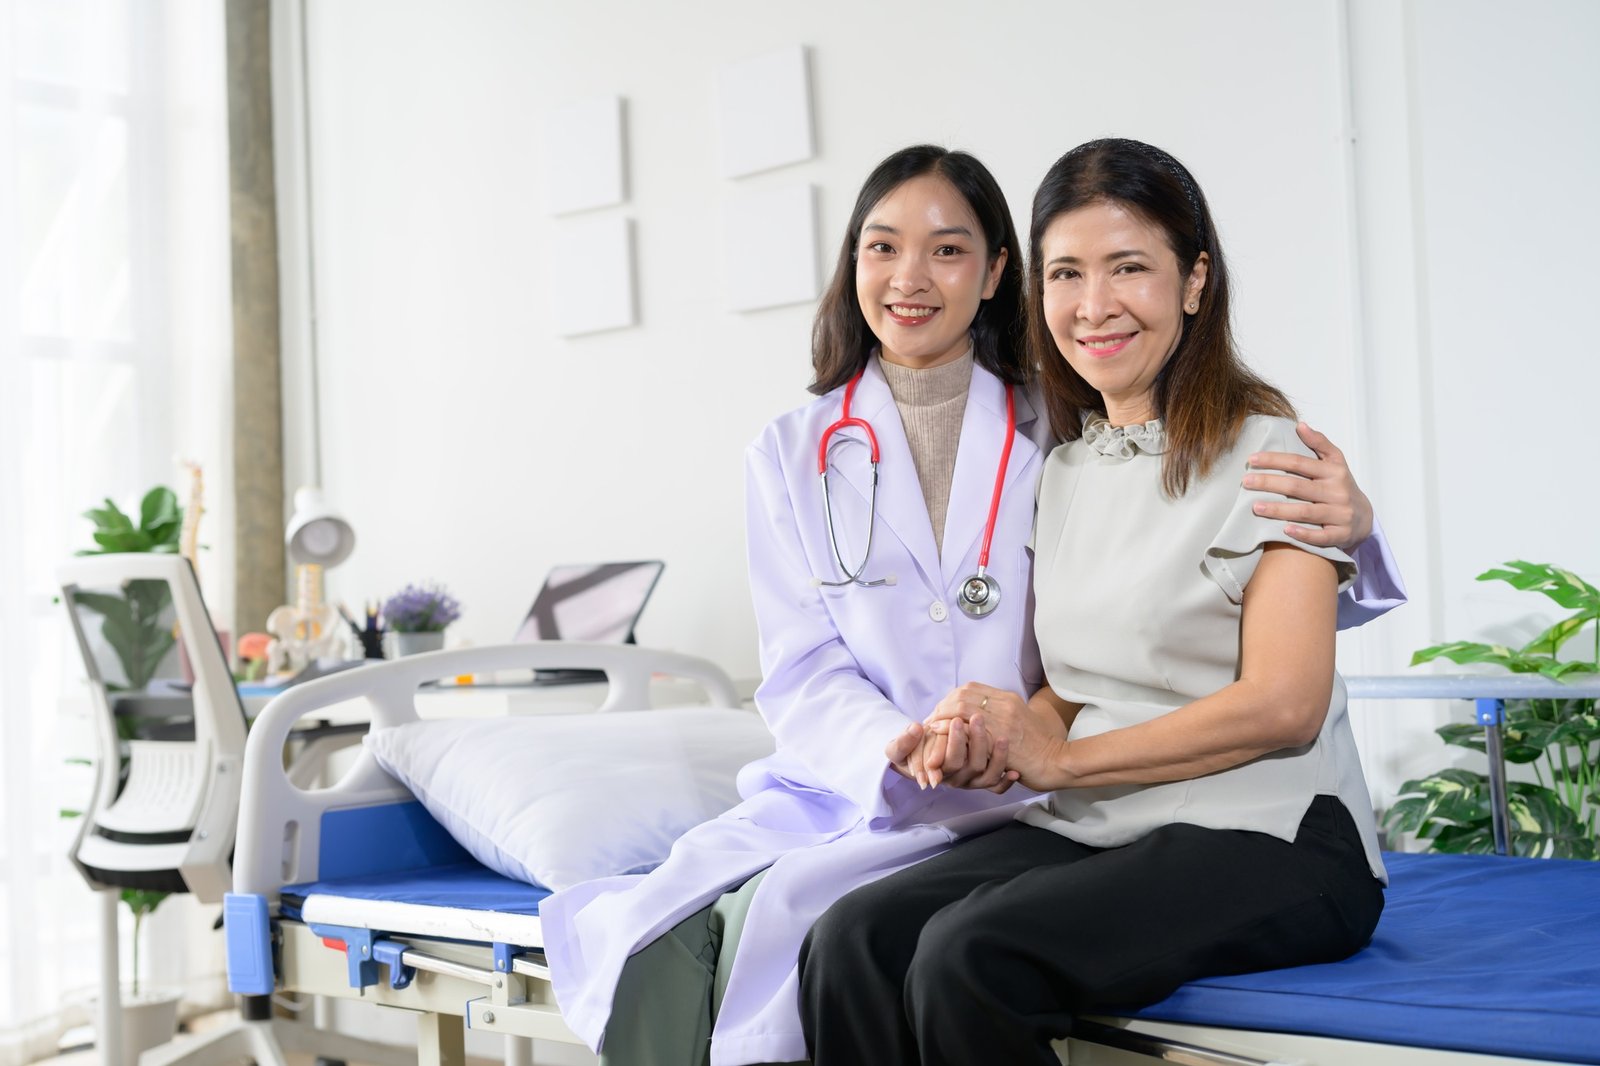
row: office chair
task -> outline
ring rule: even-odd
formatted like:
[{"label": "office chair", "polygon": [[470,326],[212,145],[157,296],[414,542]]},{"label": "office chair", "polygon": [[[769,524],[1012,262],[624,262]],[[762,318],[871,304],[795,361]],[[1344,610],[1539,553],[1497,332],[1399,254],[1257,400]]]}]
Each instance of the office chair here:
[{"label": "office chair", "polygon": [[[58,579],[91,688],[96,749],[94,790],[71,850],[71,860],[91,887],[101,893],[102,959],[100,1012],[97,1039],[105,1066],[120,1066],[123,1060],[119,979],[117,902],[124,887],[190,893],[203,902],[218,902],[231,887],[231,860],[236,831],[246,717],[190,564],[179,555],[128,553],[75,559],[58,567]],[[414,1061],[414,1052],[271,1018],[270,996],[245,997],[240,1020],[215,1032],[174,1041],[143,1053],[141,1066],[178,1066],[249,1057],[262,1066],[283,1064],[283,1049],[388,1066]],[[177,676],[185,662],[192,680]]]}]

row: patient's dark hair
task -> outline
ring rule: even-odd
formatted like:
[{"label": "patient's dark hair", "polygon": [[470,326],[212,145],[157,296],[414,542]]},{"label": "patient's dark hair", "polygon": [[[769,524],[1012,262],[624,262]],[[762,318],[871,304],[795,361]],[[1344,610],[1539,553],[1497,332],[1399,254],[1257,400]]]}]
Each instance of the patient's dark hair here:
[{"label": "patient's dark hair", "polygon": [[1154,414],[1163,420],[1168,446],[1163,456],[1163,486],[1169,496],[1181,496],[1194,476],[1204,477],[1216,461],[1232,447],[1248,414],[1265,414],[1294,418],[1294,409],[1284,394],[1249,370],[1239,358],[1232,335],[1228,270],[1207,202],[1196,181],[1185,166],[1160,148],[1129,139],[1102,139],[1081,144],[1061,157],[1044,176],[1033,203],[1026,299],[1029,341],[1039,373],[1053,431],[1063,441],[1081,437],[1086,414],[1106,414],[1103,398],[1067,361],[1048,329],[1043,310],[1041,242],[1046,229],[1059,216],[1098,202],[1118,205],[1162,231],[1186,280],[1203,252],[1209,257],[1207,275],[1196,313],[1186,314],[1177,347],[1154,381]]},{"label": "patient's dark hair", "polygon": [[846,383],[863,367],[877,342],[863,315],[857,298],[855,280],[856,254],[867,215],[882,200],[909,179],[933,174],[947,181],[964,199],[983,230],[988,264],[1004,249],[1008,255],[994,296],[982,302],[973,323],[974,360],[1004,381],[1019,385],[1030,378],[1021,308],[1022,258],[1010,210],[999,187],[989,170],[972,155],[931,145],[917,145],[897,151],[877,165],[863,184],[850,218],[831,281],[819,305],[813,328],[812,351],[815,379],[809,390],[820,396]]}]

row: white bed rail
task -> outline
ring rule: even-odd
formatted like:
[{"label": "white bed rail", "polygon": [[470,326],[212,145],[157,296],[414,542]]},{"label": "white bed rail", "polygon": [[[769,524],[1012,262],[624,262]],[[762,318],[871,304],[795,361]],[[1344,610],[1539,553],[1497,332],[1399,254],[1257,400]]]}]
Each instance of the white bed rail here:
[{"label": "white bed rail", "polygon": [[293,740],[298,723],[338,704],[364,700],[370,709],[370,728],[384,728],[417,721],[416,696],[421,685],[465,674],[479,675],[520,670],[571,669],[604,671],[608,690],[596,713],[649,708],[652,675],[665,675],[693,680],[705,689],[711,706],[737,708],[739,703],[734,684],[723,670],[706,660],[684,654],[629,645],[546,641],[433,652],[352,669],[290,688],[272,700],[252,724],[245,747],[239,830],[234,866],[234,892],[259,894],[275,899],[280,885],[316,878],[320,819],[326,811],[409,801],[412,795],[385,773],[364,749],[339,781],[319,790],[298,787],[282,756]]}]

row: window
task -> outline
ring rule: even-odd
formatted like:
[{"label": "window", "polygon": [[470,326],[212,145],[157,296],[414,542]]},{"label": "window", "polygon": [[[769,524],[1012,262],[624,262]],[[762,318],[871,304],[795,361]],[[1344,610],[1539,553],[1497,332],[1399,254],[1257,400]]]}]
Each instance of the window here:
[{"label": "window", "polygon": [[[0,970],[0,1066],[50,1049],[65,1024],[84,1019],[98,968],[96,901],[65,858],[75,825],[57,812],[86,798],[92,772],[63,761],[71,753],[90,751],[81,665],[54,593],[54,565],[90,540],[81,512],[109,496],[127,510],[151,484],[171,484],[183,497],[177,458],[201,461],[213,492],[227,489],[231,340],[224,34],[222,0],[0,0],[0,175],[0,658]],[[207,584],[214,613],[224,616],[229,536],[227,500],[206,500]]]}]

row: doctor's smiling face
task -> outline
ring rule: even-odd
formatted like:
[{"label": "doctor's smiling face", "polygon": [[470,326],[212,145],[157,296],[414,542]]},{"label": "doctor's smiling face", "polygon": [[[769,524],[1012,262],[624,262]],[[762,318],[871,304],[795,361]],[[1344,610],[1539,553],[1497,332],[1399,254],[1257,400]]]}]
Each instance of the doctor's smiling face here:
[{"label": "doctor's smiling face", "polygon": [[1202,252],[1186,276],[1164,230],[1117,202],[1100,200],[1056,216],[1045,229],[1039,247],[1042,263],[1041,295],[1045,321],[1054,342],[1071,367],[1103,397],[1108,419],[1117,426],[1147,421],[1157,416],[1152,394],[1157,376],[1178,346],[1187,312],[1195,312],[1207,277],[1209,258]]},{"label": "doctor's smiling face", "polygon": [[925,174],[906,180],[873,205],[864,220],[856,250],[855,289],[862,315],[881,346],[882,359],[904,366],[926,368],[953,362],[970,348],[969,331],[983,301],[994,295],[1008,259],[1004,248],[990,255],[983,229],[969,204],[950,182],[935,174]]}]

